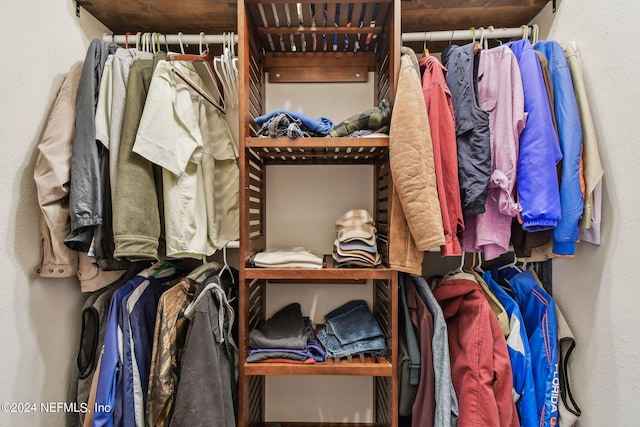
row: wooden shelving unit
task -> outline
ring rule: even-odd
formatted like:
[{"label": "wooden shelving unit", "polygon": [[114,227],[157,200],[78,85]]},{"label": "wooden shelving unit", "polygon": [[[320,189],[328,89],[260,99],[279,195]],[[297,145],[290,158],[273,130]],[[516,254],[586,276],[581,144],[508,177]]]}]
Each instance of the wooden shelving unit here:
[{"label": "wooden shelving unit", "polygon": [[[389,138],[257,138],[255,118],[265,113],[265,88],[266,74],[290,81],[356,81],[373,71],[376,106],[384,98],[393,103],[400,56],[400,0],[342,2],[334,0],[326,3],[277,1],[263,4],[255,0],[245,0],[238,3],[240,87],[240,133],[241,203],[239,334],[240,359],[239,374],[239,426],[273,426],[272,422],[265,422],[265,377],[277,375],[317,375],[368,376],[373,378],[373,424],[351,423],[294,423],[299,426],[398,426],[397,337],[397,272],[388,268],[388,215],[393,184],[390,175],[388,159]],[[335,268],[331,256],[325,256],[323,269],[253,268],[249,264],[252,255],[266,249],[265,208],[266,166],[274,164],[312,165],[317,164],[368,164],[374,167],[373,189],[375,193],[374,217],[379,238],[377,243],[384,264],[376,268]],[[388,346],[385,356],[360,355],[315,364],[247,363],[248,333],[264,319],[267,283],[278,281],[292,282],[304,286],[312,286],[316,283],[338,283],[356,286],[366,281],[373,282],[373,313],[385,333]],[[347,23],[349,7],[353,22]],[[329,70],[332,77],[327,80]]]}]

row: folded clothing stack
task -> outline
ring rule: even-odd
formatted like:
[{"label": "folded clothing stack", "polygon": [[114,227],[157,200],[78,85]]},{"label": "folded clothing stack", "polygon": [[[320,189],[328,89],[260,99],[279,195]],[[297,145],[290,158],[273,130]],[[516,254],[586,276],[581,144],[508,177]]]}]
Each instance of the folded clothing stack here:
[{"label": "folded clothing stack", "polygon": [[308,363],[323,362],[325,358],[325,352],[316,340],[315,334],[307,319],[303,318],[299,303],[291,303],[280,310],[271,317],[249,333],[249,345],[250,349],[248,353],[247,362],[275,362],[298,363]]},{"label": "folded clothing stack", "polygon": [[336,222],[336,226],[337,238],[334,242],[333,249],[333,257],[336,262],[335,267],[373,267],[381,264],[381,258],[377,248],[375,223],[370,213],[364,209],[352,209],[340,216]]},{"label": "folded clothing stack", "polygon": [[323,264],[323,259],[302,247],[296,247],[289,249],[269,250],[256,253],[251,260],[252,265],[256,267],[285,268],[298,268],[321,269]]},{"label": "folded clothing stack", "polygon": [[352,300],[325,315],[325,328],[318,333],[318,339],[324,347],[328,357],[344,357],[364,353],[378,355],[386,355],[386,340],[380,327],[364,300]]},{"label": "folded clothing stack", "polygon": [[295,138],[302,137],[317,137],[326,136],[333,128],[333,123],[330,118],[322,117],[316,119],[297,112],[286,110],[276,110],[262,116],[256,117],[255,122],[261,127],[258,133],[259,136],[272,138],[281,137]]}]

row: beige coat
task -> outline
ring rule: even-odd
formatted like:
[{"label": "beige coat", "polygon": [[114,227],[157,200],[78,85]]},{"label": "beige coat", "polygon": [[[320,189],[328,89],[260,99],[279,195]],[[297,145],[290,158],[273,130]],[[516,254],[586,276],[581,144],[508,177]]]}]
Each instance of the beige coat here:
[{"label": "beige coat", "polygon": [[414,51],[403,47],[396,94],[390,127],[390,165],[394,186],[390,217],[389,256],[390,268],[422,276],[422,267],[423,251],[445,244],[440,206],[437,193],[433,151],[427,112],[422,90],[418,65]]},{"label": "beige coat", "polygon": [[34,277],[57,278],[79,276],[82,292],[91,292],[110,284],[122,275],[123,271],[103,271],[98,268],[93,259],[84,254],[72,250],[66,247],[64,240],[70,231],[69,204],[69,191],[71,150],[75,127],[75,99],[83,63],[78,61],[71,68],[57,96],[41,140],[38,146],[38,154],[34,174],[41,212],[40,235],[42,246],[41,261],[34,271]]}]

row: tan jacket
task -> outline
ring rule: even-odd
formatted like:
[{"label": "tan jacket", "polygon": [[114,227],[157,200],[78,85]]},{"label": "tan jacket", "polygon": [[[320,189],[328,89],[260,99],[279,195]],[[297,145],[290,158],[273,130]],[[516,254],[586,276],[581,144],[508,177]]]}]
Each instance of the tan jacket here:
[{"label": "tan jacket", "polygon": [[418,65],[414,52],[408,48],[403,48],[397,89],[390,126],[390,160],[391,174],[394,182],[390,217],[389,256],[390,268],[418,275],[422,274],[423,251],[445,244],[440,205],[437,193],[432,141],[426,107],[423,95]]},{"label": "tan jacket", "polygon": [[92,258],[67,248],[63,241],[70,231],[69,205],[68,201],[69,195],[71,151],[75,128],[76,94],[83,65],[83,62],[77,62],[71,68],[57,96],[41,140],[38,146],[38,156],[34,172],[39,204],[41,209],[40,234],[42,245],[41,261],[34,271],[34,277],[62,278],[77,275],[83,292],[91,292],[110,284],[122,275],[123,271],[113,271],[105,272],[99,269]]}]

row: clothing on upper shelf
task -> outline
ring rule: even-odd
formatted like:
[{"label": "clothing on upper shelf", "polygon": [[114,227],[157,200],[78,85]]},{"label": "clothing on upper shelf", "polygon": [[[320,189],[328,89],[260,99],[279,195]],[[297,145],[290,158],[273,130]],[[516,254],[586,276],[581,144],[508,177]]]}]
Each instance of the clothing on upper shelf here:
[{"label": "clothing on upper shelf", "polygon": [[302,132],[306,132],[310,136],[325,136],[333,129],[334,125],[331,119],[324,117],[314,119],[304,114],[287,110],[275,110],[263,115],[255,118],[256,124],[264,129],[265,127],[269,127],[271,123],[269,123],[272,118],[278,116],[277,121],[272,124],[275,126],[274,130],[265,130],[263,134],[273,137],[279,136],[275,130],[278,127],[279,117],[284,114],[289,120],[293,120],[298,125],[298,129]]},{"label": "clothing on upper shelf", "polygon": [[382,99],[377,107],[373,107],[346,119],[337,125],[328,133],[327,137],[338,137],[353,136],[353,132],[364,131],[377,131],[389,125],[391,113],[390,103],[388,99]]},{"label": "clothing on upper shelf", "polygon": [[251,262],[255,267],[280,268],[303,268],[318,269],[322,268],[323,262],[322,258],[316,255],[302,247],[295,247],[287,249],[268,250],[256,253],[252,258]]}]

